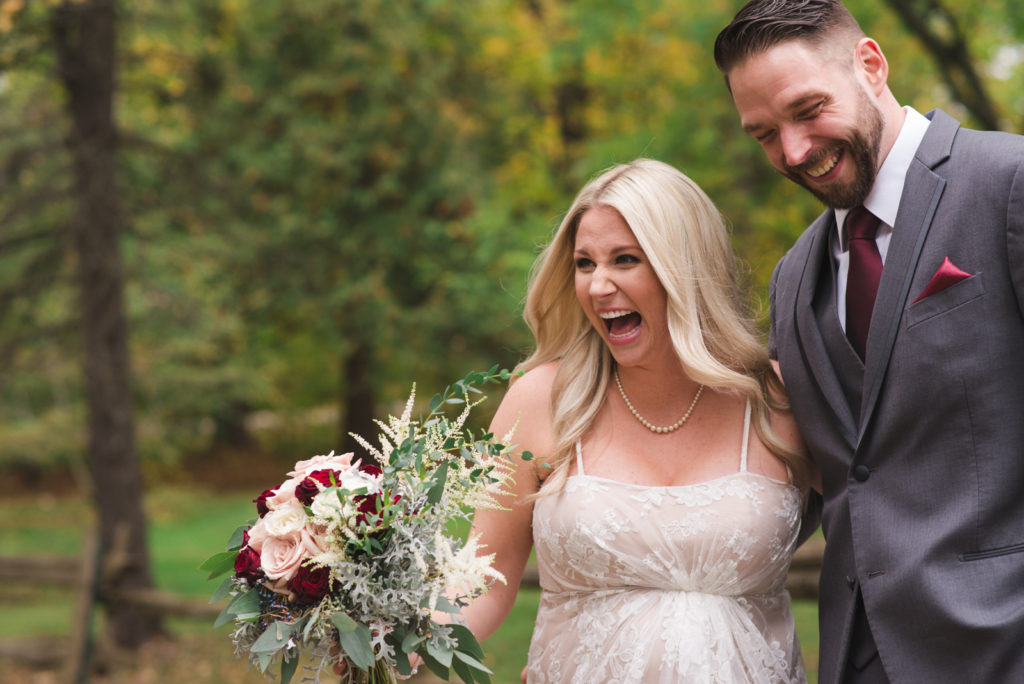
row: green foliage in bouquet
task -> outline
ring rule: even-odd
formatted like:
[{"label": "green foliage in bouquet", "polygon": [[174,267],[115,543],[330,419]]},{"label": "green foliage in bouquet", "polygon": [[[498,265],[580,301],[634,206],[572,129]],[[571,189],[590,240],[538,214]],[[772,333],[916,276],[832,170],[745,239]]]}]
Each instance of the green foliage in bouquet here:
[{"label": "green foliage in bouquet", "polygon": [[[233,621],[235,650],[265,674],[274,662],[280,662],[281,683],[289,683],[298,670],[301,652],[309,651],[305,668],[314,682],[341,662],[347,682],[393,682],[396,674],[411,674],[410,655],[418,654],[429,669],[446,680],[453,671],[467,684],[490,682],[481,647],[468,628],[459,623],[460,610],[495,581],[506,581],[492,566],[493,555],[481,555],[475,538],[463,540],[450,534],[452,520],[470,519],[475,508],[499,508],[497,498],[511,477],[510,434],[498,440],[486,431],[477,437],[464,425],[473,407],[485,398],[480,387],[509,380],[512,374],[495,366],[487,372],[473,372],[432,398],[425,418],[412,420],[415,387],[401,417],[378,422],[380,447],[353,435],[377,463],[362,463],[350,454],[320,456],[296,463],[286,482],[255,497],[258,516],[233,532],[225,551],[213,556],[200,567],[212,579],[228,573],[210,602],[230,598],[214,627]],[[453,407],[461,407],[457,418],[448,416]]]}]

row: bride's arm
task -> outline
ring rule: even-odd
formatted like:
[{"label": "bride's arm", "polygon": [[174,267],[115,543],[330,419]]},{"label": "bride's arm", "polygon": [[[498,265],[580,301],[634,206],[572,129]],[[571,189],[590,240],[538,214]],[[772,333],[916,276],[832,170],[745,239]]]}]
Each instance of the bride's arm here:
[{"label": "bride's arm", "polygon": [[[556,368],[554,363],[533,369],[513,382],[496,412],[490,430],[500,440],[514,427],[511,443],[516,445],[513,461],[513,479],[506,494],[498,498],[503,510],[477,510],[470,535],[479,537],[483,554],[495,554],[494,567],[503,574],[507,583],[495,582],[485,594],[463,609],[463,617],[478,640],[483,641],[497,629],[511,610],[533,545],[532,528],[533,502],[524,500],[539,489],[538,467],[550,457],[553,442],[551,432],[550,399],[551,386]],[[524,451],[530,451],[535,459],[527,461],[520,457]]]},{"label": "bride's arm", "polygon": [[[783,414],[775,413],[772,418],[772,426],[778,436],[794,450],[803,455],[807,455],[807,448],[792,413]],[[813,460],[808,458],[809,472],[811,480],[811,488],[820,495],[822,491],[822,483],[821,474]],[[774,359],[770,362],[780,383],[784,385],[778,361]]]}]

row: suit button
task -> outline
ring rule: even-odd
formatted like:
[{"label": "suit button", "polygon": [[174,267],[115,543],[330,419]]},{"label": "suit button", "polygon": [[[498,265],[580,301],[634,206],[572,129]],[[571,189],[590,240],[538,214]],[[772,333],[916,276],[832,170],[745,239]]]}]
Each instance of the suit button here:
[{"label": "suit button", "polygon": [[856,480],[861,483],[865,482],[869,479],[870,473],[870,469],[866,466],[862,464],[855,467],[853,471],[853,475]]},{"label": "suit button", "polygon": [[852,591],[855,587],[855,582],[854,578],[848,575],[845,578],[847,584],[849,589]]}]

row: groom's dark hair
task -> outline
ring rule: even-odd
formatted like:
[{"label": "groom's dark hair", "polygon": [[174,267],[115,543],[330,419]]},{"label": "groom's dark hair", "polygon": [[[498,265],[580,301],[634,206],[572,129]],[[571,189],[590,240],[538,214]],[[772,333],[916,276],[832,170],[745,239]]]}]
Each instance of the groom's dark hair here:
[{"label": "groom's dark hair", "polygon": [[732,22],[719,33],[714,44],[714,57],[717,65],[728,81],[728,74],[737,65],[752,56],[763,52],[781,43],[792,40],[802,40],[816,46],[821,45],[837,31],[850,32],[859,36],[863,34],[857,22],[844,5],[837,0],[751,0],[737,13]]}]

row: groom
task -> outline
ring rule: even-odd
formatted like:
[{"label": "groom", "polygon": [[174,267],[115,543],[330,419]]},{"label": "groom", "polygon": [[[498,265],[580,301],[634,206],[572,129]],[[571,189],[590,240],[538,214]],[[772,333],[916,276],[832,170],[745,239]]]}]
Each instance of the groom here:
[{"label": "groom", "polygon": [[760,143],[774,167],[829,206],[779,262],[771,283],[771,344],[806,443],[823,479],[823,529],[827,541],[820,585],[820,682],[1024,682],[1024,137],[968,130],[938,109],[926,115],[899,105],[887,85],[888,64],[877,42],[865,36],[848,11],[836,0],[752,0],[718,36],[714,56],[727,81],[744,130]]}]

